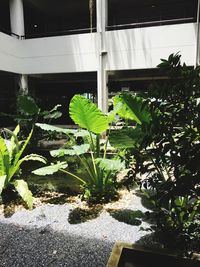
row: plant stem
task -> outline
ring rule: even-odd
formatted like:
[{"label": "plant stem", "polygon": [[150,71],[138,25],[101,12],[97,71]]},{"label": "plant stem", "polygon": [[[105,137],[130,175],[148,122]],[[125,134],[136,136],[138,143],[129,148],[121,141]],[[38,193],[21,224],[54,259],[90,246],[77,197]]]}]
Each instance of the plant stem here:
[{"label": "plant stem", "polygon": [[107,136],[107,138],[104,148],[104,153],[103,157],[105,160],[107,152],[108,141],[111,129],[112,128],[109,128]]},{"label": "plant stem", "polygon": [[100,155],[100,137],[98,134],[96,137],[96,157],[98,158]]},{"label": "plant stem", "polygon": [[91,156],[94,169],[95,174],[97,177],[97,171],[95,162],[94,158],[93,153],[94,152],[90,151]]},{"label": "plant stem", "polygon": [[88,173],[92,180],[93,180],[93,175],[89,167],[89,163],[88,165],[86,158],[84,162],[84,159],[79,156],[78,157],[83,165],[86,169]]},{"label": "plant stem", "polygon": [[94,143],[91,132],[89,131],[88,131],[90,136],[92,149],[95,154],[95,147]]},{"label": "plant stem", "polygon": [[59,170],[73,177],[81,182],[81,183],[86,184],[86,182],[82,179],[76,175],[72,174],[72,173],[62,169]]}]

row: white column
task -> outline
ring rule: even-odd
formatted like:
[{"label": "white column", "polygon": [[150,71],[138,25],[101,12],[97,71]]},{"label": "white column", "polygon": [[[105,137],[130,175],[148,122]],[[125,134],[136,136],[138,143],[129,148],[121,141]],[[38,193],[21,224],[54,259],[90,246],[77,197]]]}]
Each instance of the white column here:
[{"label": "white column", "polygon": [[[10,0],[10,16],[11,32],[19,36],[19,38],[25,35],[24,17],[23,0]],[[16,82],[20,91],[21,94],[27,94],[28,92],[28,79],[27,75],[22,74],[17,77],[17,81]],[[18,38],[17,36],[13,35],[13,37],[17,37]]]},{"label": "white column", "polygon": [[20,74],[17,81],[20,92],[20,94],[27,95],[28,93],[28,76],[24,74],[21,75]]},{"label": "white column", "polygon": [[24,15],[23,4],[23,0],[10,0],[10,16],[11,32],[20,36],[24,36],[25,32],[24,27]]},{"label": "white column", "polygon": [[198,0],[197,13],[196,31],[196,54],[195,67],[199,66],[200,64],[200,0]]},{"label": "white column", "polygon": [[108,108],[108,90],[107,85],[108,81],[108,77],[106,69],[107,55],[105,37],[107,22],[107,0],[97,0],[96,3],[97,23],[98,45],[99,43],[98,51],[98,55],[99,59],[98,62],[97,83],[97,90],[98,106],[103,112],[107,112]]}]

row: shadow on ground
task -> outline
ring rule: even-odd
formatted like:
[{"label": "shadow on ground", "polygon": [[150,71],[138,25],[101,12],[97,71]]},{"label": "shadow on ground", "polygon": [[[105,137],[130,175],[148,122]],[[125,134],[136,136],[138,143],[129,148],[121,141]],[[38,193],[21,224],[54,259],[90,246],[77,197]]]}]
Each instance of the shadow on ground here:
[{"label": "shadow on ground", "polygon": [[52,229],[48,227],[42,228],[28,228],[17,225],[0,223],[0,266],[12,267],[16,266],[25,267],[56,267],[60,266],[65,267],[105,267],[114,244],[106,240],[99,240],[71,234],[64,232],[58,232],[52,231]]},{"label": "shadow on ground", "polygon": [[109,213],[112,217],[120,222],[126,223],[126,224],[138,226],[141,225],[142,221],[145,216],[143,212],[139,210],[135,210],[135,211],[128,209],[122,209],[120,210],[110,210],[108,211]]},{"label": "shadow on ground", "polygon": [[73,209],[69,214],[68,222],[71,224],[76,224],[83,223],[90,220],[94,219],[98,217],[102,209],[101,205],[100,207],[96,207],[84,209],[78,208]]}]

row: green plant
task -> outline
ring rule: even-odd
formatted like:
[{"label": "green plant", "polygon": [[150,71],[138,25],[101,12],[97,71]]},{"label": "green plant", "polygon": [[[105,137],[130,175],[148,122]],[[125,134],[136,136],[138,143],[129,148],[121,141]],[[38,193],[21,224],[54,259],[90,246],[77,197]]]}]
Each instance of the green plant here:
[{"label": "green plant", "polygon": [[14,188],[26,203],[29,209],[31,209],[33,205],[33,199],[32,194],[28,187],[27,183],[23,179],[19,179],[20,175],[20,167],[23,162],[32,160],[35,161],[39,161],[44,163],[46,162],[44,158],[38,155],[34,154],[23,156],[24,151],[30,140],[33,132],[32,130],[26,140],[20,141],[18,139],[18,135],[20,131],[19,124],[13,132],[7,129],[4,129],[4,134],[10,136],[10,139],[5,139],[0,136],[0,195],[10,187],[14,187]]},{"label": "green plant", "polygon": [[[187,233],[192,231],[191,223],[196,220],[199,215],[200,204],[199,200],[200,190],[200,168],[199,164],[200,152],[200,94],[200,68],[192,69],[181,63],[179,54],[171,54],[167,60],[163,59],[159,67],[168,77],[168,79],[158,84],[153,84],[150,89],[147,97],[143,99],[144,106],[148,107],[151,118],[151,122],[142,124],[137,123],[135,130],[141,133],[139,138],[135,138],[132,151],[133,152],[136,164],[134,167],[135,172],[140,173],[142,178],[138,181],[144,189],[150,189],[152,194],[148,196],[154,205],[157,215],[157,226],[165,235],[167,243],[171,237],[171,244],[177,245],[177,241],[186,250],[191,249],[190,244],[190,239]],[[126,100],[127,96],[122,95],[121,100],[127,109],[131,108],[135,110],[134,104]]]},{"label": "green plant", "polygon": [[[36,124],[44,129],[65,133],[67,134],[69,139],[76,137],[82,137],[84,143],[79,145],[74,145],[70,148],[51,151],[51,155],[54,157],[60,157],[65,155],[76,156],[84,167],[87,172],[87,178],[85,179],[66,170],[67,165],[67,161],[59,162],[56,164],[36,170],[33,173],[40,175],[52,174],[60,170],[80,181],[84,189],[84,197],[89,200],[93,199],[96,201],[101,201],[113,197],[116,192],[116,173],[124,167],[124,164],[119,160],[111,159],[107,157],[109,128],[115,117],[116,111],[113,111],[107,115],[103,114],[92,102],[79,95],[76,95],[71,99],[69,112],[72,119],[81,128],[78,130],[70,130],[62,129],[46,125]],[[106,135],[107,130],[107,134],[102,145],[101,134]]]}]

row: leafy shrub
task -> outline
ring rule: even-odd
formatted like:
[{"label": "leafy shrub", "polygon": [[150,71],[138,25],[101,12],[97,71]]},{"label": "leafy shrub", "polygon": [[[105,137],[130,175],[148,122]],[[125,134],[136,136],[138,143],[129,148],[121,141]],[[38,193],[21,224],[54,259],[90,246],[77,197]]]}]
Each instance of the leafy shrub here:
[{"label": "leafy shrub", "polygon": [[106,137],[103,145],[101,145],[101,135],[107,131],[109,136],[109,131],[110,125],[115,118],[115,111],[113,111],[108,115],[105,114],[98,109],[94,103],[79,95],[75,95],[70,102],[70,115],[73,120],[80,128],[79,130],[72,130],[64,129],[42,124],[36,124],[43,129],[65,133],[71,141],[75,137],[81,137],[84,143],[73,145],[72,147],[51,151],[51,156],[59,158],[68,155],[77,157],[87,172],[87,178],[85,179],[66,170],[69,164],[65,161],[46,167],[34,171],[33,174],[42,175],[52,174],[60,170],[70,175],[81,183],[84,190],[83,197],[92,201],[104,201],[114,197],[116,193],[116,173],[124,167],[124,164],[119,160],[107,158],[108,136]]},{"label": "leafy shrub", "polygon": [[[168,242],[171,236],[172,244],[176,244],[181,240],[178,244],[188,250],[194,236],[198,236],[200,231],[193,224],[197,219],[200,208],[200,167],[199,163],[200,153],[200,77],[200,68],[192,69],[181,63],[179,54],[171,54],[167,60],[163,59],[159,67],[168,77],[168,79],[158,84],[153,84],[150,89],[148,96],[140,100],[144,105],[140,107],[141,114],[145,112],[149,113],[148,117],[150,121],[145,120],[142,124],[140,119],[135,128],[130,131],[141,134],[135,134],[135,139],[132,143],[132,151],[134,154],[136,165],[134,169],[137,173],[145,174],[146,178],[139,181],[143,187],[152,190],[152,195],[149,197],[154,204],[158,214],[157,219],[158,228],[164,233]],[[135,110],[133,96],[121,95],[120,98],[127,110]],[[131,117],[126,115],[125,118],[132,119]]]},{"label": "leafy shrub", "polygon": [[30,133],[26,140],[20,141],[18,139],[18,135],[20,131],[20,127],[18,125],[13,132],[7,129],[4,129],[5,134],[9,135],[11,139],[5,139],[0,136],[0,196],[8,187],[13,187],[18,193],[26,203],[29,209],[31,209],[33,205],[33,201],[32,194],[28,187],[27,183],[23,179],[19,179],[20,175],[20,167],[23,162],[32,160],[35,161],[39,161],[44,163],[46,162],[44,158],[38,155],[34,154],[23,156],[24,151],[30,140],[32,135],[33,129]]}]

